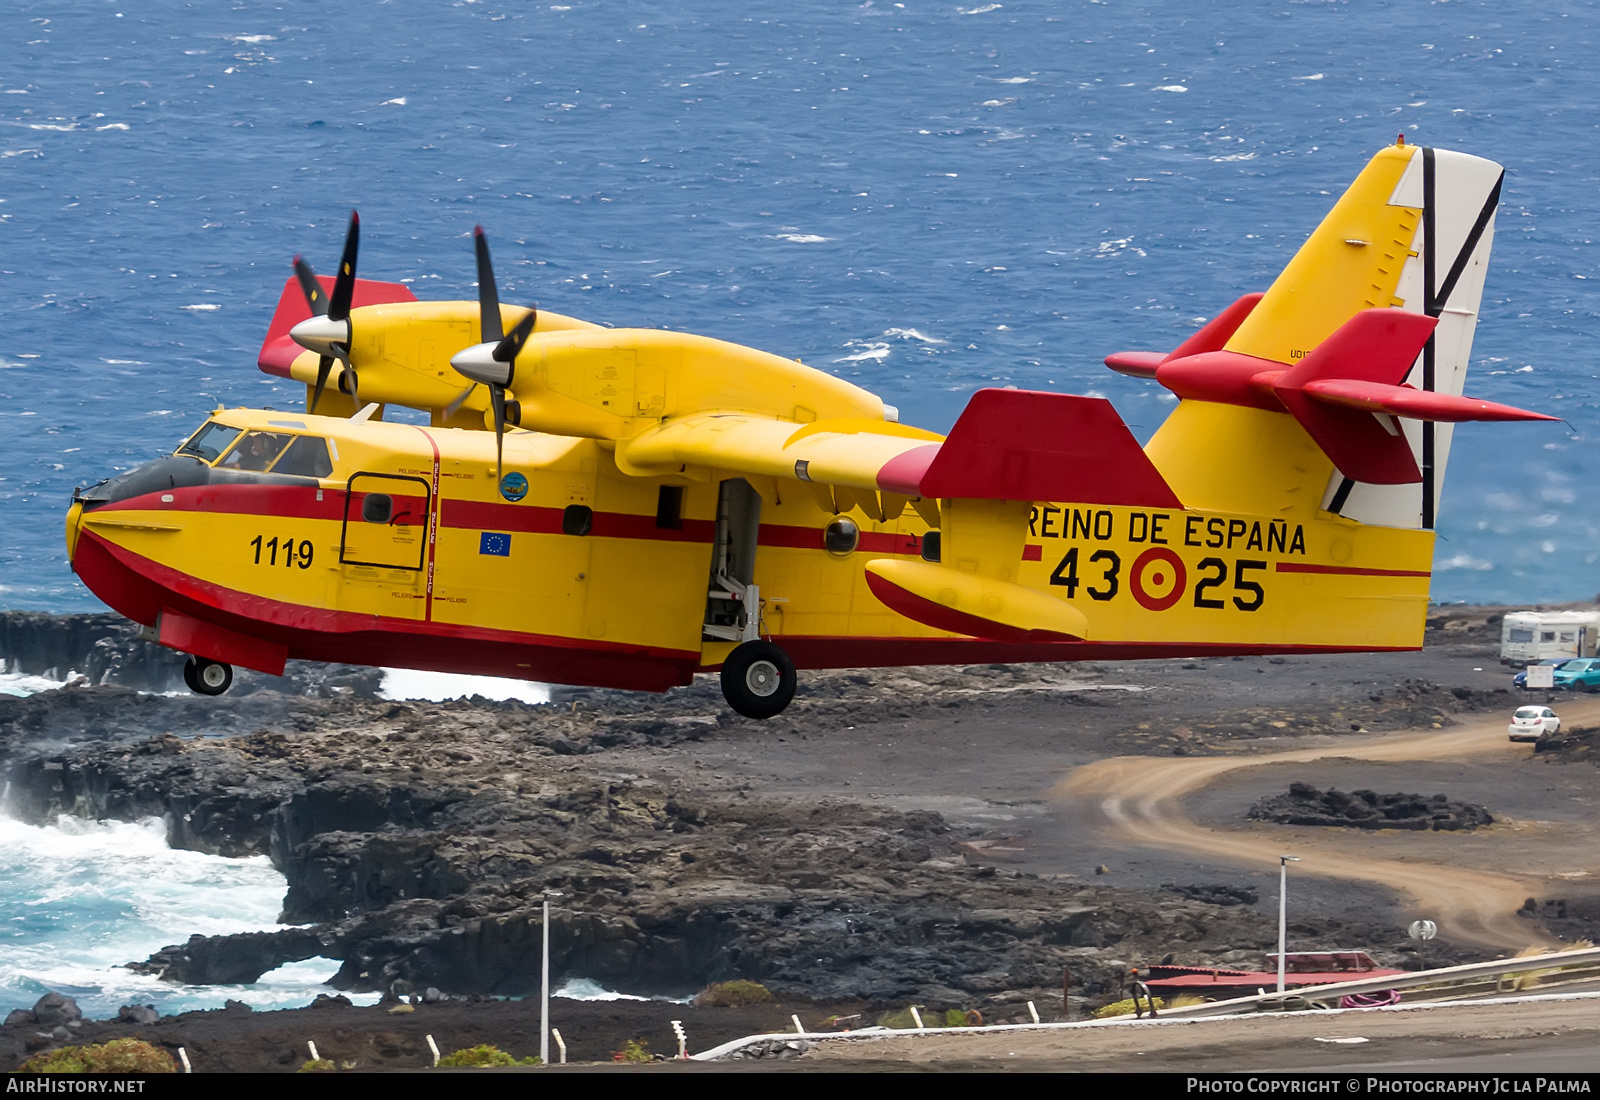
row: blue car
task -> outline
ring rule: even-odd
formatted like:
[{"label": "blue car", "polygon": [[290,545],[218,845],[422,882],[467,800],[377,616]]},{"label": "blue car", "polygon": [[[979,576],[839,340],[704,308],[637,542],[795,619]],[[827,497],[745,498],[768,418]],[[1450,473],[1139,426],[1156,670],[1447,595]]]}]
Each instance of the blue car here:
[{"label": "blue car", "polygon": [[1595,691],[1600,690],[1600,659],[1579,658],[1567,661],[1557,666],[1554,675],[1554,687],[1574,690]]}]

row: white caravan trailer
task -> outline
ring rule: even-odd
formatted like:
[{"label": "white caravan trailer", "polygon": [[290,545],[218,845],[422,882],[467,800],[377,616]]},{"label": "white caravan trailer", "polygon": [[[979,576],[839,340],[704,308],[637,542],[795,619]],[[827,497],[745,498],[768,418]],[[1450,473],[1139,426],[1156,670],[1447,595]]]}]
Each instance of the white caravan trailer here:
[{"label": "white caravan trailer", "polygon": [[1506,614],[1503,619],[1501,658],[1502,663],[1515,666],[1524,666],[1555,658],[1591,657],[1596,655],[1597,644],[1600,640],[1600,612],[1561,611],[1557,612],[1515,612]]}]

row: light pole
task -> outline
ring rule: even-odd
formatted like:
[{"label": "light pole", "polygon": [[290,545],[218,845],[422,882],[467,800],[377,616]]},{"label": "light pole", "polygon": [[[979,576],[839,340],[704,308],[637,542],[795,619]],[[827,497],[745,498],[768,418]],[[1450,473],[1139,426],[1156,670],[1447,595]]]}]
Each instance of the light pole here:
[{"label": "light pole", "polygon": [[1286,878],[1287,862],[1298,862],[1300,858],[1287,855],[1280,855],[1280,873],[1278,947],[1277,992],[1281,994],[1285,991],[1286,949]]},{"label": "light pole", "polygon": [[550,944],[550,901],[552,897],[562,897],[561,893],[546,889],[543,893],[542,946],[541,977],[541,1011],[540,1052],[541,1064],[549,1065],[549,966]]}]

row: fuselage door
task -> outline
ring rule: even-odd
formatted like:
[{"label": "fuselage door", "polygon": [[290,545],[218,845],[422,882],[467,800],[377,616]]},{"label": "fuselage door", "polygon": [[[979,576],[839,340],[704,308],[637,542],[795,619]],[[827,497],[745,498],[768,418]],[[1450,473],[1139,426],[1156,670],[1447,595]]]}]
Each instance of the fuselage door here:
[{"label": "fuselage door", "polygon": [[427,537],[431,502],[430,485],[421,477],[361,472],[352,476],[348,482],[342,527],[340,562],[345,565],[423,571],[426,565]]}]

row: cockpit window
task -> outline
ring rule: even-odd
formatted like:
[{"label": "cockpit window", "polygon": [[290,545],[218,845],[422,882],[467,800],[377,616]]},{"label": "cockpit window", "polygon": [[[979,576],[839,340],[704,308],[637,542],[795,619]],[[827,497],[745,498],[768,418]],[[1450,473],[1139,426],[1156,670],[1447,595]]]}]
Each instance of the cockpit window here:
[{"label": "cockpit window", "polygon": [[194,456],[208,463],[214,462],[219,456],[229,448],[241,433],[241,429],[231,427],[212,421],[205,424],[189,441],[179,448],[177,454]]},{"label": "cockpit window", "polygon": [[332,466],[326,441],[320,437],[297,435],[270,470],[274,473],[320,478],[331,476]]},{"label": "cockpit window", "polygon": [[245,434],[230,452],[217,464],[218,468],[257,472],[265,472],[295,437],[291,435],[252,431]]}]

